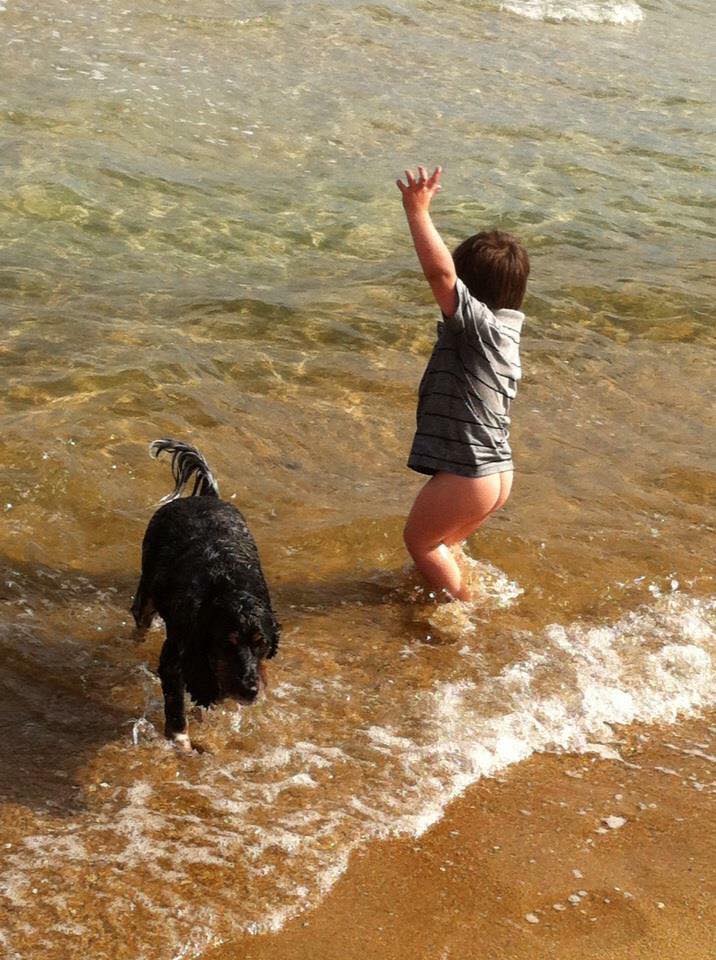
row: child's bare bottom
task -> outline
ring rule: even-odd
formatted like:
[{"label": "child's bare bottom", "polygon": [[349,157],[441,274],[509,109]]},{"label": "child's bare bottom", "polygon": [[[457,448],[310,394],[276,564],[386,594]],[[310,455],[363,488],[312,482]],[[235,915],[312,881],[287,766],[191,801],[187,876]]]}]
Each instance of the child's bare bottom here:
[{"label": "child's bare bottom", "polygon": [[448,473],[438,473],[431,477],[416,497],[404,530],[405,544],[417,568],[436,592],[446,591],[453,599],[470,600],[468,587],[463,584],[461,571],[450,547],[465,540],[506,502],[511,490],[513,475],[512,470],[477,478],[468,478]]}]

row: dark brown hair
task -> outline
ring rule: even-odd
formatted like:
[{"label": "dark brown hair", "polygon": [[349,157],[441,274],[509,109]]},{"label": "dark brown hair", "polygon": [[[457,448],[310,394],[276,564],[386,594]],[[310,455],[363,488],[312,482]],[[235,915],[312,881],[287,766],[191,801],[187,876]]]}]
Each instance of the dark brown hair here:
[{"label": "dark brown hair", "polygon": [[528,254],[520,241],[509,233],[494,230],[478,233],[464,240],[452,253],[457,274],[475,298],[486,304],[492,310],[507,308],[518,310],[524,298],[530,267]]}]

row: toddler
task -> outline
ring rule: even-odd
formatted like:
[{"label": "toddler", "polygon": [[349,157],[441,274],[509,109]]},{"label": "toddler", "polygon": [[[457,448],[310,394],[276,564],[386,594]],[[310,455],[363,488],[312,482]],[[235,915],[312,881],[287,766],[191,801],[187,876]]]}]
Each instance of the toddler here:
[{"label": "toddler", "polygon": [[440,189],[441,167],[437,167],[431,176],[419,165],[417,178],[407,169],[406,182],[397,181],[418,259],[444,318],[437,327],[437,340],[419,387],[417,427],[408,462],[410,468],[431,477],[417,495],[404,530],[405,544],[417,567],[434,590],[448,599],[469,600],[470,595],[451,547],[465,540],[507,501],[512,485],[513,467],[509,438],[509,410],[520,376],[519,343],[524,314],[520,312],[529,273],[528,254],[517,238],[499,231],[481,232],[463,241],[451,255],[432,222],[429,211],[431,199]]}]

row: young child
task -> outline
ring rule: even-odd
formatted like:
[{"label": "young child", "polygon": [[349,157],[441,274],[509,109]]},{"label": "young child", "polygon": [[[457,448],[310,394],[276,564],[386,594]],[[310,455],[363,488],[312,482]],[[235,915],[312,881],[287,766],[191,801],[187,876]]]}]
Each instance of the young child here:
[{"label": "young child", "polygon": [[438,325],[438,338],[420,384],[416,431],[408,463],[409,468],[431,476],[416,498],[404,530],[405,544],[417,567],[434,590],[448,599],[470,600],[470,594],[450,547],[465,540],[508,500],[514,468],[509,443],[509,409],[520,376],[519,341],[524,314],[520,312],[529,272],[529,258],[522,244],[510,234],[497,231],[479,233],[463,241],[451,255],[432,222],[429,211],[431,199],[440,189],[441,167],[428,177],[425,168],[419,165],[417,178],[407,169],[407,183],[397,181],[418,259],[444,318]]}]

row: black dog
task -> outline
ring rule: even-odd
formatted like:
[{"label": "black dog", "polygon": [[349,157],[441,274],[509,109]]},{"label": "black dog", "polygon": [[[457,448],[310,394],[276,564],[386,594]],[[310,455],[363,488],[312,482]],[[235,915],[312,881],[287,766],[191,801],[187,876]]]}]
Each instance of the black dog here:
[{"label": "black dog", "polygon": [[[170,453],[175,489],[153,516],[145,533],[142,550],[142,573],[131,610],[141,637],[157,612],[166,624],[166,639],[161,650],[159,668],[165,707],[165,735],[186,750],[190,749],[184,705],[185,687],[194,702],[205,708],[228,697],[248,704],[256,700],[262,675],[262,660],[276,655],[281,630],[272,610],[269,593],[260,565],[257,547],[240,511],[219,497],[218,487],[205,460],[194,447],[168,438],[151,443],[150,454],[156,458],[164,452]],[[182,490],[193,476],[194,484],[190,497],[179,498]]]}]

